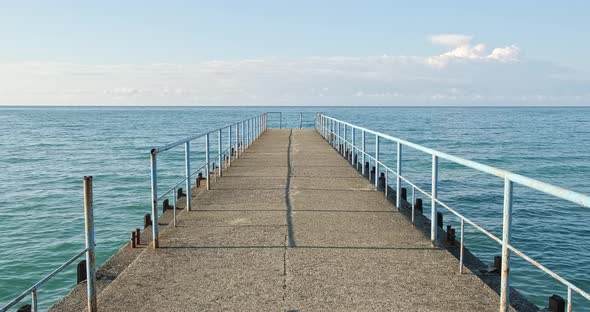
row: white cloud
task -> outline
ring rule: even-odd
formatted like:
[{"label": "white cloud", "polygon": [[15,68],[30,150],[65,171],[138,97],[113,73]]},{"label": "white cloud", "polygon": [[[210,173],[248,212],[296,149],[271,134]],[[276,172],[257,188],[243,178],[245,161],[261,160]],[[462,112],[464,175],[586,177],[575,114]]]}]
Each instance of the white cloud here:
[{"label": "white cloud", "polygon": [[435,44],[439,44],[454,47],[467,44],[471,41],[473,37],[472,36],[457,34],[440,34],[436,35],[432,35],[430,38],[431,42]]},{"label": "white cloud", "polygon": [[495,48],[488,57],[488,58],[497,60],[503,62],[507,62],[514,61],[518,60],[520,52],[520,50],[517,46],[513,45],[509,46],[507,46],[503,48]]},{"label": "white cloud", "polygon": [[440,35],[430,36],[433,43],[441,44],[453,48],[449,51],[436,56],[432,56],[428,58],[427,63],[435,67],[441,68],[446,66],[453,61],[472,60],[493,60],[503,62],[513,62],[519,60],[520,50],[517,46],[513,45],[502,48],[495,48],[488,55],[485,44],[479,43],[474,45],[471,42],[474,37],[465,35],[453,34],[444,34]]},{"label": "white cloud", "polygon": [[337,56],[333,57],[279,58],[232,60],[219,60],[190,64],[132,64],[94,65],[63,63],[22,63],[0,64],[0,104],[178,105],[360,105],[501,104],[537,104],[550,103],[563,104],[590,103],[590,84],[586,75],[547,63],[526,61],[520,58],[520,49],[514,45],[487,50],[483,43],[471,44],[472,36],[452,35],[432,36],[431,41],[450,47],[448,51],[432,56],[395,56],[389,55],[358,57]]}]

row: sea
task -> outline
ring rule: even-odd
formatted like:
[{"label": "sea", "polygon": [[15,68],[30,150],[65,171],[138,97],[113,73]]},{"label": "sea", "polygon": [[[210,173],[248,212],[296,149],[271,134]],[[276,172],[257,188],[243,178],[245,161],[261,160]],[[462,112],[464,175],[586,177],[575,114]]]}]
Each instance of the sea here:
[{"label": "sea", "polygon": [[[351,123],[457,156],[520,174],[585,194],[590,194],[590,107],[229,107],[6,107],[0,107],[0,306],[8,302],[84,248],[84,231],[82,177],[86,175],[94,176],[94,203],[97,264],[102,263],[128,242],[132,230],[143,226],[143,216],[150,211],[150,177],[149,152],[152,148],[224,126],[264,112],[282,112],[269,114],[269,127],[313,128],[314,113],[319,112]],[[590,291],[590,209],[515,184],[513,202],[512,245],[583,290]],[[502,231],[503,180],[441,159],[439,166],[439,198],[457,211],[499,237]],[[509,281],[531,301],[541,307],[547,307],[549,295],[557,294],[566,298],[568,288],[517,256],[513,254]],[[431,156],[405,147],[403,151],[402,174],[422,188],[429,191],[431,180]],[[39,291],[40,310],[45,310],[71,290],[76,284],[75,265],[44,284]],[[160,189],[168,189],[184,176],[184,151],[180,146],[159,159]],[[465,245],[482,260],[492,265],[494,256],[501,255],[501,246],[469,225],[465,225]],[[380,141],[380,159],[395,168],[395,144]],[[590,311],[590,301],[574,293],[574,311]],[[203,156],[203,145],[198,141],[192,148],[196,169]],[[459,221],[441,207],[445,222],[459,228]],[[374,150],[374,137],[367,136],[367,150]],[[425,214],[429,213],[429,202],[425,200]]]}]

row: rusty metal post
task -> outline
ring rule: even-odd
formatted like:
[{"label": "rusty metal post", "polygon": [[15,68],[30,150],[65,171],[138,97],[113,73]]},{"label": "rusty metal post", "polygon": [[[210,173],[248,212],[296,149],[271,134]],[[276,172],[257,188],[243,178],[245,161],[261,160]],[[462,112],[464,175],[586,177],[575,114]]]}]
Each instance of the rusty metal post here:
[{"label": "rusty metal post", "polygon": [[136,245],[140,245],[141,244],[141,240],[140,238],[141,232],[139,228],[136,228],[135,233],[136,231]]},{"label": "rusty metal post", "polygon": [[136,233],[137,232],[133,231],[131,232],[130,247],[131,249],[136,248]]},{"label": "rusty metal post", "polygon": [[510,243],[511,230],[512,198],[512,190],[513,188],[512,181],[505,177],[504,184],[504,200],[502,246],[502,259],[501,274],[500,297],[500,312],[508,311],[510,306],[510,290],[509,279],[510,257],[510,250],[507,248]]},{"label": "rusty metal post", "polygon": [[86,257],[87,285],[88,312],[96,312],[97,308],[96,291],[95,286],[96,282],[95,259],[95,252],[94,227],[93,204],[92,176],[84,176],[84,202],[85,224],[85,229]]}]

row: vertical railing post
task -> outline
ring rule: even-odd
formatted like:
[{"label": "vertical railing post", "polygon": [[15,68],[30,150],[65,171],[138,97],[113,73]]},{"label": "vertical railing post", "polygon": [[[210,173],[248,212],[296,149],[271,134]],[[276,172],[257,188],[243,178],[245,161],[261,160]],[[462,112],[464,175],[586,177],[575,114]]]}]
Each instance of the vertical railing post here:
[{"label": "vertical railing post", "polygon": [[362,161],[361,165],[362,169],[362,174],[364,177],[365,173],[365,157],[366,139],[365,132],[363,129],[361,132],[361,143],[362,157]]},{"label": "vertical railing post", "polygon": [[431,242],[433,247],[436,246],[437,236],[437,210],[436,205],[437,191],[438,169],[438,157],[432,154],[432,171],[431,192],[432,196],[431,203]]},{"label": "vertical railing post", "polygon": [[219,165],[218,176],[222,176],[222,169],[223,165],[222,160],[222,133],[221,128],[218,132],[218,161]]},{"label": "vertical railing post", "polygon": [[173,226],[176,227],[176,205],[177,191],[175,187],[173,190],[173,222]]},{"label": "vertical railing post", "polygon": [[300,112],[299,121],[299,129],[302,129],[302,112]]},{"label": "vertical railing post", "polygon": [[397,164],[396,168],[397,172],[396,187],[396,207],[398,210],[402,208],[401,201],[401,186],[402,164],[402,146],[400,142],[397,142]]},{"label": "vertical railing post", "polygon": [[233,155],[232,154],[232,134],[231,129],[232,127],[231,124],[228,128],[228,155],[229,153],[228,162],[228,167],[231,166],[231,160]]},{"label": "vertical railing post", "polygon": [[[343,124],[343,136],[344,140],[343,145],[344,145],[343,149],[343,153],[346,153],[347,145],[347,128],[346,124]],[[346,154],[346,158],[348,157]]]},{"label": "vertical railing post", "polygon": [[152,204],[152,233],[153,231],[152,240],[153,244],[152,245],[153,248],[159,248],[158,239],[158,224],[157,220],[158,216],[157,185],[157,153],[156,149],[152,149],[150,154],[151,174],[151,182]]},{"label": "vertical railing post", "polygon": [[[191,188],[190,167],[190,142],[188,141],[186,142],[185,143],[185,163],[186,195],[186,210],[190,212],[191,200]],[[176,201],[176,198],[174,198],[174,201]]]},{"label": "vertical railing post", "polygon": [[340,136],[340,121],[336,121],[336,146],[338,149],[338,153],[340,153],[340,144],[342,144],[342,138]]},{"label": "vertical railing post", "polygon": [[411,218],[412,224],[415,224],[415,204],[416,200],[415,195],[415,188],[416,187],[412,186],[412,194],[411,213],[412,214]]},{"label": "vertical railing post", "polygon": [[279,125],[279,129],[282,129],[282,112],[279,112],[279,118],[280,116],[279,120],[280,118]]},{"label": "vertical railing post", "polygon": [[85,224],[86,263],[87,281],[87,304],[89,312],[96,312],[97,310],[96,290],[95,253],[94,226],[93,205],[92,176],[84,176],[84,202]]},{"label": "vertical railing post", "polygon": [[568,312],[572,312],[572,291],[571,287],[568,286],[567,299],[567,307],[566,311]]},{"label": "vertical railing post", "polygon": [[351,154],[351,158],[350,162],[356,167],[357,167],[357,164],[354,164],[354,156],[356,153],[356,130],[353,126],[352,129],[352,141]]},{"label": "vertical railing post", "polygon": [[205,136],[205,148],[206,168],[206,187],[208,191],[210,188],[210,164],[209,145],[209,134],[208,132]]},{"label": "vertical railing post", "polygon": [[461,218],[460,229],[461,234],[460,243],[460,256],[459,273],[461,274],[463,273],[463,269],[464,249],[464,220],[465,219]]},{"label": "vertical railing post", "polygon": [[375,154],[376,152],[375,159],[375,178],[374,185],[375,183],[375,188],[378,188],[378,184],[379,168],[379,137],[377,134],[375,137],[376,141],[375,146]]},{"label": "vertical railing post", "polygon": [[235,140],[235,147],[236,159],[240,158],[239,157],[240,152],[239,151],[239,140],[240,130],[239,123],[236,123],[235,128],[236,133]]},{"label": "vertical railing post", "polygon": [[504,205],[503,210],[502,253],[501,276],[500,299],[500,311],[503,312],[508,311],[510,306],[510,289],[509,280],[510,258],[510,250],[507,248],[510,243],[511,230],[512,200],[512,194],[513,188],[512,181],[505,177],[504,184]]},{"label": "vertical railing post", "polygon": [[32,291],[31,296],[33,297],[31,298],[32,302],[31,311],[33,312],[37,312],[38,310],[38,297],[37,288],[34,288]]}]

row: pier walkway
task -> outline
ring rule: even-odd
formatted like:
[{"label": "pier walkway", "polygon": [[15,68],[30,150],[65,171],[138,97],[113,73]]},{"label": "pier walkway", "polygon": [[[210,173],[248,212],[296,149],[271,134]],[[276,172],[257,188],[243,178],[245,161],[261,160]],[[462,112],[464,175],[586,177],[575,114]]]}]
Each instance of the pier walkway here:
[{"label": "pier walkway", "polygon": [[211,184],[211,190],[195,192],[191,211],[178,210],[177,226],[161,226],[159,249],[146,248],[98,297],[99,311],[193,311],[212,310],[257,311],[368,311],[372,310],[407,311],[498,311],[499,296],[477,276],[466,269],[459,275],[457,258],[445,248],[432,247],[429,236],[416,227],[360,174],[314,130],[274,130],[268,129]]}]

